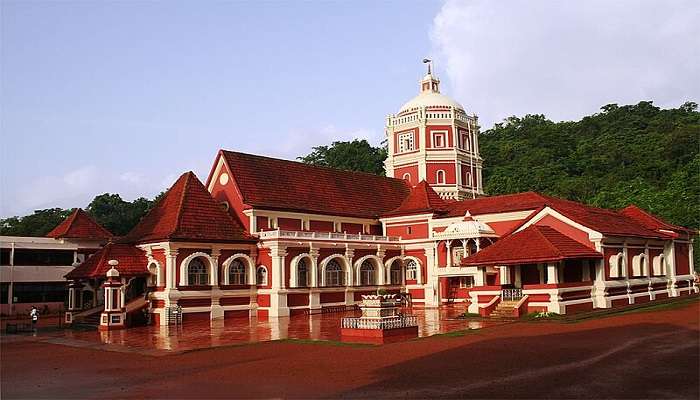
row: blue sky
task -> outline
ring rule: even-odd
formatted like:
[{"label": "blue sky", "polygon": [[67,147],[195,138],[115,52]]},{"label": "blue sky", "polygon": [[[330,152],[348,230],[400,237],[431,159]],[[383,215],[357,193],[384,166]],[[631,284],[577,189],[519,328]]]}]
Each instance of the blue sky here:
[{"label": "blue sky", "polygon": [[565,9],[556,3],[466,1],[450,2],[134,2],[23,2],[1,2],[0,114],[0,216],[26,214],[37,208],[86,206],[95,195],[106,192],[119,193],[126,199],[155,195],[169,186],[182,171],[193,170],[203,181],[219,148],[290,158],[309,153],[311,146],[359,137],[378,144],[383,135],[384,118],[417,93],[425,56],[434,58],[444,91],[481,116],[484,129],[505,117],[531,112],[544,113],[554,119],[572,119],[596,111],[602,104],[654,100],[657,105],[675,107],[687,100],[700,100],[697,22],[700,12],[696,2],[676,1],[660,10],[657,2],[621,2],[588,1]]}]

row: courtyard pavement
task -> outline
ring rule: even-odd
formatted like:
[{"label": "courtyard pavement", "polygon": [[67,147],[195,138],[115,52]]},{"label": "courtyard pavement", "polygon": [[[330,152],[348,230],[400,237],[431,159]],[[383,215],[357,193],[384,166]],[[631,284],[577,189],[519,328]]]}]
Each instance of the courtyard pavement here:
[{"label": "courtyard pavement", "polygon": [[[121,352],[137,352],[141,354],[158,355],[216,347],[287,339],[306,340],[340,341],[340,328],[342,316],[359,316],[359,312],[347,312],[260,319],[256,318],[233,318],[210,321],[193,321],[177,326],[157,326],[139,327],[107,332],[71,329],[59,330],[40,330],[36,335],[18,335],[4,338],[11,341],[34,340],[77,347],[83,347]],[[423,337],[470,329],[478,329],[505,323],[478,318],[464,319],[457,318],[467,310],[464,305],[457,305],[438,308],[429,308],[417,307],[401,310],[406,313],[418,316],[419,337]]]}]

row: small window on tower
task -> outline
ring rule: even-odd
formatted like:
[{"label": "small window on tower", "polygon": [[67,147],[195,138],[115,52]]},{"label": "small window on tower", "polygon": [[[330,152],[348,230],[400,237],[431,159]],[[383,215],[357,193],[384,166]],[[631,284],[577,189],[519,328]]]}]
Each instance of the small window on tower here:
[{"label": "small window on tower", "polygon": [[409,132],[401,133],[398,137],[399,147],[398,151],[401,153],[410,151],[414,150],[414,135],[413,130]]},{"label": "small window on tower", "polygon": [[461,138],[462,145],[462,149],[467,150],[471,149],[470,148],[470,146],[469,135],[466,133],[462,133]]},{"label": "small window on tower", "polygon": [[412,228],[413,227],[409,226],[407,228],[407,234],[412,234]]},{"label": "small window on tower", "polygon": [[436,173],[436,183],[439,184],[445,184],[445,171],[443,170],[438,170]]},{"label": "small window on tower", "polygon": [[442,148],[446,147],[446,133],[444,132],[435,132],[437,133],[433,133],[433,147],[438,148]]}]

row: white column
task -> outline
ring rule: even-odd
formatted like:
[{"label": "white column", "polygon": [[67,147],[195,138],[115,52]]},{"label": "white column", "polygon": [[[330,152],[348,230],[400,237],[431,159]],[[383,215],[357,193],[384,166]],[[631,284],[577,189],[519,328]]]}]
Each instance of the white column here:
[{"label": "white column", "polygon": [[499,266],[500,272],[500,284],[503,285],[507,285],[511,283],[510,268],[506,266],[501,266],[500,268]]},{"label": "white column", "polygon": [[479,252],[480,250],[480,238],[476,238],[475,240],[476,244],[476,252]]},{"label": "white column", "polygon": [[517,288],[522,288],[522,270],[521,272],[522,267],[521,265],[517,265],[516,267],[515,265],[515,275],[514,286]]},{"label": "white column", "polygon": [[590,264],[586,263],[582,266],[582,281],[588,281],[591,279],[590,274]]},{"label": "white column", "polygon": [[220,252],[218,249],[214,249],[211,254],[211,259],[210,278],[210,282],[211,286],[216,287],[219,285],[218,279],[219,261]]},{"label": "white column", "polygon": [[346,260],[348,264],[348,271],[346,271],[346,286],[354,286],[354,269],[353,265],[354,249],[347,247],[345,253]]},{"label": "white column", "polygon": [[377,279],[378,277],[377,284],[380,285],[385,285],[386,279],[385,281],[386,273],[383,260],[385,256],[385,250],[378,246],[376,255],[381,261],[379,262],[377,273]]},{"label": "white column", "polygon": [[559,282],[558,271],[558,265],[555,263],[548,263],[547,266],[547,284],[556,284]]},{"label": "white column", "polygon": [[289,315],[289,310],[287,306],[287,297],[286,292],[282,292],[285,286],[284,281],[284,277],[286,250],[286,246],[275,244],[270,247],[272,280],[271,282],[270,303],[269,315],[272,317],[287,316]]},{"label": "white column", "polygon": [[166,250],[165,254],[166,258],[166,267],[165,265],[166,273],[166,289],[176,289],[177,262],[177,258],[178,252],[171,250],[170,251]]},{"label": "white column", "polygon": [[446,261],[447,259],[447,267],[452,267],[452,259],[451,244],[451,240],[448,240],[444,243],[446,243],[447,256]]},{"label": "white column", "polygon": [[310,283],[311,287],[318,287],[318,277],[319,273],[318,268],[318,264],[319,250],[314,248],[310,248],[309,253],[311,260],[311,281]]},{"label": "white column", "polygon": [[545,268],[543,264],[537,264],[537,267],[539,275],[539,282],[540,284],[544,284],[546,280],[545,275]]}]

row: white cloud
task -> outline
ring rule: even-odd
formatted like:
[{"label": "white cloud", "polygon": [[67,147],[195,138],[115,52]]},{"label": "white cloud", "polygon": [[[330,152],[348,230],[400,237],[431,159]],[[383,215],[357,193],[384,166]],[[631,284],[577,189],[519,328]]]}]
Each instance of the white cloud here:
[{"label": "white cloud", "polygon": [[679,0],[670,2],[619,0],[592,0],[573,2],[549,1],[517,1],[497,2],[485,0],[447,1],[434,19],[431,35],[438,63],[442,62],[452,87],[444,88],[471,112],[478,113],[484,129],[508,116],[542,112],[554,120],[575,119],[598,110],[600,106],[610,103],[628,104],[651,99],[657,106],[676,107],[687,100],[700,100],[700,45],[700,2]]},{"label": "white cloud", "polygon": [[141,173],[130,171],[129,171],[122,173],[119,177],[120,181],[126,182],[130,184],[139,184],[143,182],[144,182],[144,177]]}]

